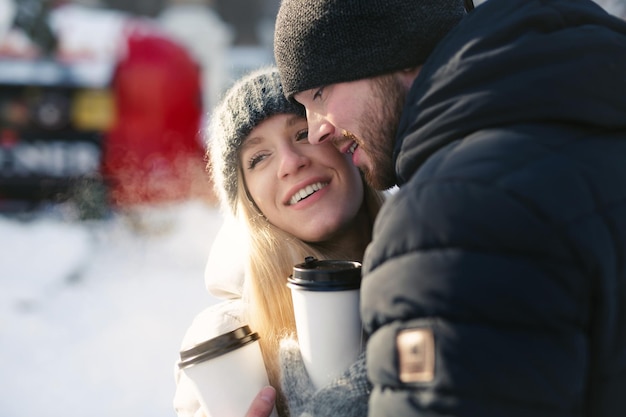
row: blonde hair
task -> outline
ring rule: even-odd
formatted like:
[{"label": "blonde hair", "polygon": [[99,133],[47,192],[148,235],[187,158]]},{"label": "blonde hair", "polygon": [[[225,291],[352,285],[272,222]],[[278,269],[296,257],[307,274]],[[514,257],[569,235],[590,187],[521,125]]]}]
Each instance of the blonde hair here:
[{"label": "blonde hair", "polygon": [[[278,358],[279,341],[284,337],[296,335],[295,321],[290,290],[286,285],[288,276],[291,275],[293,266],[304,261],[305,256],[314,256],[319,259],[349,259],[349,253],[354,253],[331,245],[319,245],[305,242],[271,224],[263,215],[249,196],[243,180],[243,174],[239,168],[238,173],[239,177],[237,195],[237,216],[247,230],[248,246],[247,274],[243,292],[243,297],[246,304],[245,318],[252,329],[260,334],[260,343],[270,382],[278,391],[277,408],[280,415],[287,415],[284,397],[280,388],[280,370]],[[383,194],[367,186],[364,181],[364,206],[369,219],[370,231],[375,218],[383,202]]]}]

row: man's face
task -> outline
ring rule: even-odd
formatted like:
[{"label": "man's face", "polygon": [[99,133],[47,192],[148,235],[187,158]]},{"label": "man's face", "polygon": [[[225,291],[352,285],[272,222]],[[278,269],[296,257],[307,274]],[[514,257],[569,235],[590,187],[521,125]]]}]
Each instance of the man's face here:
[{"label": "man's face", "polygon": [[366,181],[375,189],[386,189],[395,185],[396,180],[392,157],[395,140],[395,136],[406,95],[406,90],[393,74],[330,85],[297,93],[295,99],[305,106],[309,128],[309,141],[315,145],[329,140],[343,153],[350,153],[354,164],[364,173]]}]

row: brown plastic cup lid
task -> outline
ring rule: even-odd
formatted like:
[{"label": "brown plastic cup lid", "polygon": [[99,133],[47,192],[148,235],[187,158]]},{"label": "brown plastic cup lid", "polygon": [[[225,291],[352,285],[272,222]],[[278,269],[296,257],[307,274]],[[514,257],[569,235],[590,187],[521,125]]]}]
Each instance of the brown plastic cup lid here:
[{"label": "brown plastic cup lid", "polygon": [[198,344],[190,348],[180,352],[180,361],[177,366],[181,369],[222,355],[260,339],[256,332],[252,332],[249,326],[245,325],[230,332],[221,335]]},{"label": "brown plastic cup lid", "polygon": [[360,288],[361,280],[361,263],[355,261],[339,260],[319,260],[313,257],[306,257],[304,262],[294,266],[292,275],[288,279],[288,287],[295,289],[299,289],[311,291],[334,291],[351,290]]}]

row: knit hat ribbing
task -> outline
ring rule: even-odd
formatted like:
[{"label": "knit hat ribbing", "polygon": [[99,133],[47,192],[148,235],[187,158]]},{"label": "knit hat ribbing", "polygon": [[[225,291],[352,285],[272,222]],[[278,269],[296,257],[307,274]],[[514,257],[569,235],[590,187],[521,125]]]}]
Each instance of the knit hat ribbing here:
[{"label": "knit hat ribbing", "polygon": [[304,117],[305,113],[303,107],[287,100],[284,95],[277,69],[273,66],[254,71],[243,77],[226,92],[223,98],[213,111],[207,133],[211,173],[215,189],[223,207],[227,208],[234,214],[236,210],[238,175],[238,152],[245,139],[256,126],[269,117],[279,114],[296,114]]},{"label": "knit hat ribbing", "polygon": [[275,59],[281,75],[285,94],[290,98],[296,93],[321,86],[375,76],[423,64],[436,45],[465,15],[464,0],[282,0],[275,24],[274,45]]}]

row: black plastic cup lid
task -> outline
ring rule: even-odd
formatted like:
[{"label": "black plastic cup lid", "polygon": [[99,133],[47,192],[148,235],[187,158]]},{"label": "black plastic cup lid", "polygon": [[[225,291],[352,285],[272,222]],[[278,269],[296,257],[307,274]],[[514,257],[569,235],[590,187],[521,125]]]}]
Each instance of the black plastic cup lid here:
[{"label": "black plastic cup lid", "polygon": [[196,345],[180,352],[181,361],[177,364],[181,369],[222,355],[260,339],[256,332],[252,332],[249,326],[245,325],[230,332],[218,336]]},{"label": "black plastic cup lid", "polygon": [[351,290],[360,288],[361,280],[361,263],[355,261],[339,260],[319,260],[313,257],[306,257],[304,263],[297,264],[293,268],[293,273],[288,279],[288,287],[295,289],[299,289],[313,291],[332,291]]}]

